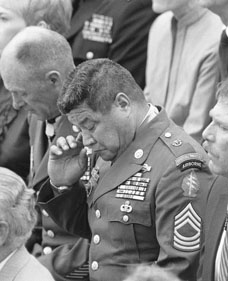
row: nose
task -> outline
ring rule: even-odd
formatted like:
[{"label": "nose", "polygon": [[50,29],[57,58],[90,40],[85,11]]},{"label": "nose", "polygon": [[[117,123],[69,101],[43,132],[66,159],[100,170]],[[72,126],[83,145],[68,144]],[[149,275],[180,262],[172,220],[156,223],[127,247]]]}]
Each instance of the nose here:
[{"label": "nose", "polygon": [[212,121],[205,129],[202,134],[204,140],[206,140],[211,141],[211,142],[215,140],[215,132],[214,127],[212,123]]},{"label": "nose", "polygon": [[25,103],[22,98],[20,98],[18,94],[14,93],[11,93],[13,102],[13,107],[17,110],[18,110],[24,106],[25,104]]},{"label": "nose", "polygon": [[96,143],[96,142],[92,135],[89,133],[83,130],[81,131],[82,135],[83,145],[89,147],[90,147]]}]

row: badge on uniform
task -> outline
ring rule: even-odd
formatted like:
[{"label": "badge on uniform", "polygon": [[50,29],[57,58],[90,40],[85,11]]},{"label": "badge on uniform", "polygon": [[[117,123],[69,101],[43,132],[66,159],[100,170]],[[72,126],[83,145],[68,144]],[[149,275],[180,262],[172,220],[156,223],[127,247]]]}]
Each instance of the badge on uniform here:
[{"label": "badge on uniform", "polygon": [[114,196],[117,198],[134,199],[132,200],[144,201],[146,193],[150,180],[149,178],[143,177],[143,173],[148,172],[151,170],[151,166],[147,165],[149,164],[144,164],[141,170],[128,179],[122,184],[118,186],[116,195]]},{"label": "badge on uniform", "polygon": [[199,181],[193,169],[189,174],[184,177],[181,187],[182,188],[184,192],[183,194],[184,196],[193,198],[197,196],[198,190],[199,192],[200,186]]},{"label": "badge on uniform", "polygon": [[87,195],[87,197],[89,197],[93,189],[97,184],[99,179],[99,168],[95,167],[92,170],[90,179],[89,179],[88,183],[85,184],[86,191]]},{"label": "badge on uniform", "polygon": [[92,17],[91,21],[88,20],[84,22],[84,25],[82,33],[84,39],[86,39],[94,41],[108,43],[112,43],[112,38],[111,34],[113,23],[113,18],[111,17],[97,14],[93,14]]},{"label": "badge on uniform", "polygon": [[203,159],[202,155],[201,155],[197,153],[190,153],[182,155],[175,160],[177,168],[178,166],[182,172],[188,169],[200,169],[201,171],[204,162]]},{"label": "badge on uniform", "polygon": [[182,211],[175,216],[174,221],[174,230],[173,245],[177,250],[190,252],[191,251],[195,251],[200,249],[201,239],[201,229],[202,225],[200,216],[197,214],[193,207],[191,203],[189,203]]}]

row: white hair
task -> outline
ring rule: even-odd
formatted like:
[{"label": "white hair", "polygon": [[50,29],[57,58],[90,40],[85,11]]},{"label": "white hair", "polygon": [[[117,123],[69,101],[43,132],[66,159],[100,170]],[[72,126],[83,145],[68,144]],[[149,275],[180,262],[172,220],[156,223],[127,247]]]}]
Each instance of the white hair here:
[{"label": "white hair", "polygon": [[0,220],[4,221],[8,224],[9,228],[9,233],[8,237],[6,241],[6,245],[14,245],[14,247],[18,247],[25,243],[30,236],[33,228],[36,222],[37,215],[35,208],[35,202],[34,191],[28,188],[22,178],[12,171],[6,168],[0,167]]}]

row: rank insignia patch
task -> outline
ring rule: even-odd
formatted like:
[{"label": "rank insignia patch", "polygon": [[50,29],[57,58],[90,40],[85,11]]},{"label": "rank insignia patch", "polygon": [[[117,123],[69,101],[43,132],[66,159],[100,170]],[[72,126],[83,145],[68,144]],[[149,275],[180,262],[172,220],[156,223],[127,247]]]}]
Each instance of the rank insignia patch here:
[{"label": "rank insignia patch", "polygon": [[111,32],[113,24],[113,18],[111,17],[97,14],[93,14],[92,18],[89,22],[89,20],[85,21],[82,33],[84,39],[100,42],[112,43],[112,39]]},{"label": "rank insignia patch", "polygon": [[200,249],[200,245],[201,225],[201,219],[194,209],[191,203],[189,203],[180,213],[175,216],[174,223],[174,234],[173,245],[175,249],[182,251],[195,251]]},{"label": "rank insignia patch", "polygon": [[196,197],[199,190],[200,186],[198,179],[193,169],[189,174],[184,177],[181,188],[182,188],[184,192],[183,195],[187,197],[192,197],[192,198]]},{"label": "rank insignia patch", "polygon": [[144,201],[147,188],[151,179],[143,177],[142,178],[143,172],[139,172],[129,178],[122,184],[118,186],[116,195],[114,196],[117,198],[133,199],[134,200]]}]

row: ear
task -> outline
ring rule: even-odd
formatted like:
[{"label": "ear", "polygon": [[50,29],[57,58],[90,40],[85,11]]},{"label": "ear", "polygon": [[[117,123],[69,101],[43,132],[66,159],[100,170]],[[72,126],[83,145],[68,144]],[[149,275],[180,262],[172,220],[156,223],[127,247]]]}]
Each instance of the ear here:
[{"label": "ear", "polygon": [[50,29],[50,25],[46,23],[46,22],[42,20],[43,21],[39,21],[37,24],[37,26],[42,27],[48,29]]},{"label": "ear", "polygon": [[122,110],[128,110],[130,107],[131,103],[129,98],[125,93],[121,92],[119,92],[116,96],[114,102],[115,106],[120,108]]},{"label": "ear", "polygon": [[5,243],[8,237],[9,233],[9,227],[8,223],[4,221],[0,221],[0,246],[3,246]]},{"label": "ear", "polygon": [[50,84],[52,84],[54,86],[62,86],[61,80],[61,76],[59,72],[57,71],[48,71],[50,72],[46,73],[45,77],[48,82],[49,80]]}]

